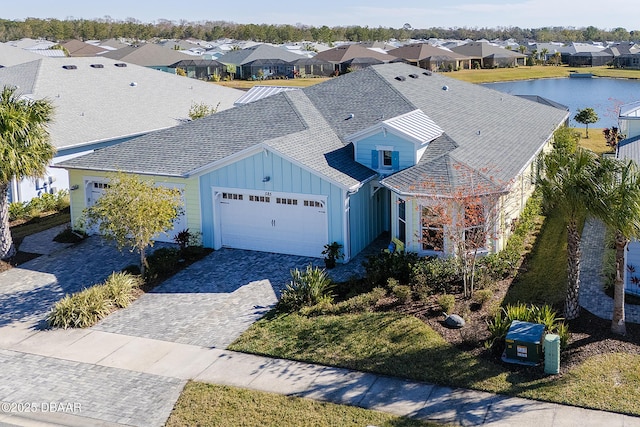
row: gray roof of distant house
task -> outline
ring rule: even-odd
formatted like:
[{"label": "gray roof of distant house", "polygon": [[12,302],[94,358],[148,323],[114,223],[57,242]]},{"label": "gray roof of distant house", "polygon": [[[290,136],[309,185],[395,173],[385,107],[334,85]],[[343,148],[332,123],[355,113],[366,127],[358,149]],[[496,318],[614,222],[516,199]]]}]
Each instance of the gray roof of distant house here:
[{"label": "gray roof of distant house", "polygon": [[344,62],[356,58],[374,58],[384,62],[389,62],[398,59],[393,55],[373,50],[358,44],[353,44],[349,45],[343,45],[318,53],[314,58],[321,60],[330,62],[335,64]]},{"label": "gray roof of distant house", "polygon": [[404,64],[396,63],[369,67],[301,90],[284,92],[174,128],[149,134],[63,163],[66,168],[116,170],[163,175],[187,176],[231,155],[262,143],[349,188],[372,175],[373,171],[353,161],[349,136],[387,120],[419,109],[446,132],[429,145],[418,165],[385,178],[384,183],[398,192],[411,192],[421,179],[437,176],[442,186],[461,185],[468,179],[505,189],[534,157],[568,115],[566,111],[446,77]]},{"label": "gray roof of distant house", "polygon": [[0,43],[0,67],[8,67],[40,59],[41,57],[36,53],[25,50],[18,47],[15,47],[8,44]]},{"label": "gray roof of distant house", "polygon": [[489,44],[485,42],[471,42],[456,47],[452,47],[451,50],[457,53],[473,57],[480,57],[484,58],[493,55],[497,57],[502,57],[525,58],[526,55]]},{"label": "gray roof of distant house", "polygon": [[260,44],[244,49],[231,51],[218,58],[218,61],[225,64],[242,65],[258,60],[270,60],[279,59],[288,63],[302,58],[302,56],[277,47],[264,44]]},{"label": "gray roof of distant house", "polygon": [[146,67],[163,66],[168,66],[182,60],[193,59],[193,56],[177,50],[168,49],[152,43],[148,43],[137,46],[128,46],[115,50],[106,52],[100,56],[121,61]]}]

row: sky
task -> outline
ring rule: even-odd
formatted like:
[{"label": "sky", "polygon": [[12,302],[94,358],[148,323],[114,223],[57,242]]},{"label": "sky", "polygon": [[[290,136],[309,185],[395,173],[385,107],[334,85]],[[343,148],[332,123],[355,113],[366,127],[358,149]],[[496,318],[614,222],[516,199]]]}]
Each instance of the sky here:
[{"label": "sky", "polygon": [[301,24],[313,26],[347,26],[352,25],[399,28],[409,23],[413,28],[482,28],[517,27],[526,28],[538,28],[553,26],[581,28],[592,26],[603,29],[625,28],[630,31],[640,29],[637,13],[632,10],[632,3],[627,0],[564,0],[513,0],[509,1],[487,0],[415,0],[411,1],[383,0],[354,0],[347,2],[338,0],[302,1],[278,1],[256,0],[228,1],[192,0],[183,3],[172,0],[155,0],[151,2],[139,2],[128,0],[111,0],[107,2],[100,2],[73,0],[40,0],[18,1],[6,1],[0,9],[0,19],[22,20],[28,17],[66,19],[73,18],[126,20],[130,18],[146,23],[155,23],[161,20],[198,22],[203,21],[225,21],[246,24]]}]

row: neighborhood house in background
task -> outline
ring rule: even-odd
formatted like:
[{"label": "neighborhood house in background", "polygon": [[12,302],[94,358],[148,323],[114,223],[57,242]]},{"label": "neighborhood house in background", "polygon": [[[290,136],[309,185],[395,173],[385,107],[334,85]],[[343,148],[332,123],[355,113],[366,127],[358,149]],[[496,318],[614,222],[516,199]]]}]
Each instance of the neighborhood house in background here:
[{"label": "neighborhood house in background", "polygon": [[[33,99],[49,99],[54,107],[54,116],[49,128],[52,144],[58,149],[53,164],[157,130],[173,127],[187,120],[190,107],[194,104],[218,105],[219,110],[231,108],[236,100],[243,95],[242,91],[211,84],[105,58],[87,57],[65,58],[48,58],[35,55],[36,59],[19,57],[26,62],[0,68],[0,87],[9,86],[18,87],[17,94]],[[10,202],[24,202],[43,193],[53,193],[57,190],[69,189],[68,176],[65,170],[49,168],[42,179],[13,182],[10,189]],[[1,59],[25,51],[0,44]]]}]

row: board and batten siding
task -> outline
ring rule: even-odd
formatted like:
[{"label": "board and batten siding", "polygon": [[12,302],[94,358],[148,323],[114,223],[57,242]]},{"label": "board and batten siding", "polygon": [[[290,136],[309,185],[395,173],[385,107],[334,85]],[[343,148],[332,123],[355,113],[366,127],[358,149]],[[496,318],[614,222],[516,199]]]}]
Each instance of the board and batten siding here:
[{"label": "board and batten siding", "polygon": [[215,242],[214,229],[214,211],[213,188],[230,188],[279,193],[291,193],[327,196],[328,243],[335,241],[344,245],[344,210],[343,189],[336,185],[285,159],[270,151],[262,151],[199,176],[200,184],[203,244],[207,247],[214,247]]},{"label": "board and batten siding", "polygon": [[349,203],[350,243],[350,250],[351,256],[354,256],[365,248],[383,232],[389,230],[389,207],[390,191],[383,187],[378,189],[374,195],[373,190],[374,180],[364,185],[358,192],[351,194]]},{"label": "board and batten siding", "polygon": [[[183,187],[183,198],[185,202],[184,210],[187,220],[187,225],[191,233],[201,232],[201,221],[199,195],[199,187],[197,178],[192,178],[188,179],[173,177],[142,175],[138,175],[141,179],[152,181],[157,185],[170,184]],[[86,206],[86,202],[88,197],[86,193],[85,182],[89,179],[97,178],[104,182],[108,182],[109,178],[114,175],[112,173],[86,170],[69,169],[69,178],[70,188],[78,188],[70,191],[71,211],[71,223],[76,224]]]},{"label": "board and batten siding", "polygon": [[415,144],[400,137],[392,133],[380,131],[380,132],[355,142],[355,157],[356,161],[374,170],[379,170],[378,164],[372,165],[372,151],[378,151],[379,147],[393,147],[392,151],[398,152],[398,171],[416,165],[416,148]]}]

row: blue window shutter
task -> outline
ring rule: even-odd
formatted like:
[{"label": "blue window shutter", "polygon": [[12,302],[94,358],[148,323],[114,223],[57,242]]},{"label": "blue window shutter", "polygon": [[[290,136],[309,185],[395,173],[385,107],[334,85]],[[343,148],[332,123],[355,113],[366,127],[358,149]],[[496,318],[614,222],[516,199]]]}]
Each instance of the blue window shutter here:
[{"label": "blue window shutter", "polygon": [[395,170],[399,170],[399,152],[397,151],[393,151],[392,154],[392,169]]},{"label": "blue window shutter", "polygon": [[378,155],[379,155],[377,150],[372,150],[371,153],[371,159],[372,157],[371,164],[372,164],[371,167],[373,169],[378,169],[379,165],[379,160]]}]

